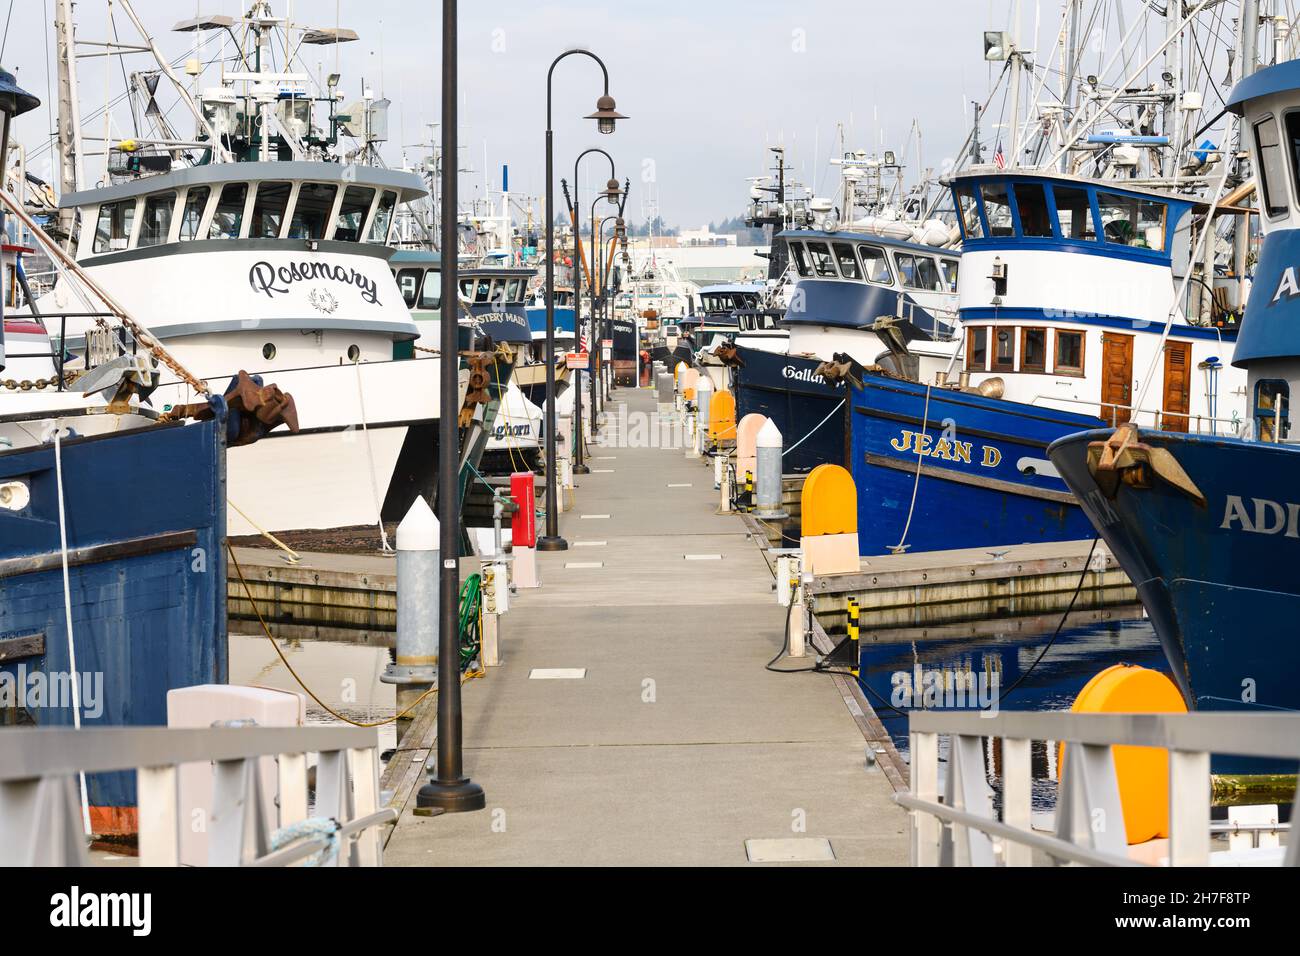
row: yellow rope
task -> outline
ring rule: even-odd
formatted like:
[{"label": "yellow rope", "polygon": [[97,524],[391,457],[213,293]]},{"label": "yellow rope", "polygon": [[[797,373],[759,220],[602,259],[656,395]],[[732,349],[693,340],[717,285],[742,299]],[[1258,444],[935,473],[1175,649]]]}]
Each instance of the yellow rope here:
[{"label": "yellow rope", "polygon": [[[253,596],[231,545],[227,542],[228,552],[246,596],[252,607],[263,633],[275,650],[281,661],[297,683],[319,706],[336,719],[360,728],[374,728],[395,722],[410,713],[426,698],[438,692],[436,686],[426,691],[406,708],[389,718],[373,722],[358,722],[336,711],[323,701],[302,679],[290,663],[273,637]],[[461,680],[462,685],[471,678],[484,676],[481,668],[478,672],[467,673]]]}]

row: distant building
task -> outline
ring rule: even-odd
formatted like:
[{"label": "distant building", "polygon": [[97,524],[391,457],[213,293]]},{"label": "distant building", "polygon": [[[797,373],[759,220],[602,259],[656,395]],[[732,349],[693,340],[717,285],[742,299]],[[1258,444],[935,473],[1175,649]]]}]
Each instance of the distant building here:
[{"label": "distant building", "polygon": [[768,246],[740,246],[733,242],[714,245],[679,245],[675,247],[666,247],[660,244],[658,236],[652,247],[644,237],[629,239],[630,250],[636,262],[641,263],[653,252],[658,259],[672,263],[681,279],[700,285],[765,279],[769,261],[758,254],[770,251]]},{"label": "distant building", "polygon": [[701,247],[738,246],[737,239],[734,234],[717,234],[712,232],[707,225],[697,230],[680,230],[678,237],[678,247]]}]

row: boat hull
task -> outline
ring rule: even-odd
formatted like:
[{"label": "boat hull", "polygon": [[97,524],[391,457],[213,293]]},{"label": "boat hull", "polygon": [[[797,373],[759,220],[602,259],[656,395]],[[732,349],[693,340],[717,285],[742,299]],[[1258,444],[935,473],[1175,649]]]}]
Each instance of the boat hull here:
[{"label": "boat hull", "polygon": [[821,359],[796,356],[737,346],[736,354],[741,364],[732,369],[732,383],[736,400],[738,421],[748,414],[760,414],[772,420],[781,433],[786,450],[783,460],[783,472],[801,475],[824,463],[845,465],[847,461],[846,427],[847,404],[845,388],[832,386],[815,373]]},{"label": "boat hull", "polygon": [[[1137,442],[1169,451],[1204,496],[1205,506],[1157,476],[1143,489],[1120,483],[1113,497],[1105,495],[1088,467],[1088,444],[1110,437],[1109,429],[1071,435],[1052,444],[1049,454],[1104,540],[1135,585],[1169,661],[1172,674],[1191,709],[1221,711],[1300,710],[1300,645],[1286,634],[1283,623],[1300,617],[1300,581],[1295,574],[1300,505],[1293,505],[1300,482],[1300,448],[1228,438],[1142,431]],[[1295,772],[1295,766],[1261,769],[1258,761],[1215,761],[1216,772]]]},{"label": "boat hull", "polygon": [[1035,542],[1093,538],[1092,526],[1046,456],[1049,443],[1071,432],[1100,425],[1099,419],[868,374],[861,389],[851,389],[850,466],[858,491],[860,553],[864,555],[884,554],[903,544],[909,552],[1004,546]]},{"label": "boat hull", "polygon": [[[148,427],[91,437],[65,439],[61,451],[68,552],[68,581],[76,672],[80,676],[82,724],[86,726],[166,725],[166,694],[172,688],[227,681],[224,424],[211,421]],[[20,481],[30,489],[31,502],[21,511],[0,510],[0,645],[8,645],[0,663],[0,688],[6,691],[5,719],[42,726],[72,726],[71,665],[65,608],[55,452],[51,445],[0,452],[0,481]],[[132,773],[95,774],[87,781],[96,832],[126,832],[134,829],[135,779]],[[34,674],[45,682],[46,696],[32,697]]]}]

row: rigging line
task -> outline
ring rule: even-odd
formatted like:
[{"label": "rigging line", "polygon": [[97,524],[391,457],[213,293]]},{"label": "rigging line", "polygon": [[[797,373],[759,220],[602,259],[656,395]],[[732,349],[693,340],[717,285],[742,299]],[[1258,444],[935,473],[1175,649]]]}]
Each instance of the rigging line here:
[{"label": "rigging line", "polygon": [[[899,543],[889,550],[894,553],[903,553],[913,516],[918,492],[924,456],[917,452],[917,468],[915,473],[913,490],[907,518]],[[928,411],[931,394],[931,386],[927,384],[922,419],[921,439],[925,438],[928,427]]]},{"label": "rigging line", "polygon": [[15,0],[10,0],[9,8],[5,23],[3,37],[0,41],[0,60],[3,60],[3,55],[6,47],[10,24],[15,4]]}]

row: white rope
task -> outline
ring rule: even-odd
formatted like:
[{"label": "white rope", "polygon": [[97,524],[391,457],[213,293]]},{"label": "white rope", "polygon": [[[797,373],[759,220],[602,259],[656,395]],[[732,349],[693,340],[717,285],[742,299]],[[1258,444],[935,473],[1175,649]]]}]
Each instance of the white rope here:
[{"label": "white rope", "polygon": [[[54,425],[54,444],[61,553],[65,623],[68,651],[74,729],[81,730],[80,675],[77,668],[71,604],[69,563],[61,449],[60,427],[57,420]],[[83,827],[86,836],[91,836],[91,827],[86,776],[84,771],[79,771],[79,782]]]},{"label": "white rope", "polygon": [[931,385],[926,385],[926,394],[921,425],[922,427],[920,436],[917,440],[917,466],[914,479],[914,486],[907,518],[900,541],[889,550],[894,553],[903,553],[907,536],[910,530],[910,526],[914,512],[922,469],[923,457],[920,452],[921,442],[926,436],[928,425],[928,410],[931,393]]},{"label": "white rope", "polygon": [[810,437],[832,418],[844,405],[847,399],[842,399],[840,403],[817,425],[800,439],[782,453],[782,457],[788,454],[800,445]]},{"label": "white rope", "polygon": [[386,534],[382,516],[382,504],[380,500],[376,477],[373,450],[368,430],[360,371],[360,362],[359,357],[354,363],[356,375],[362,429],[365,440],[368,462],[368,469],[372,490],[372,496],[376,507],[377,523],[381,538],[381,549],[385,554],[393,551]]}]

